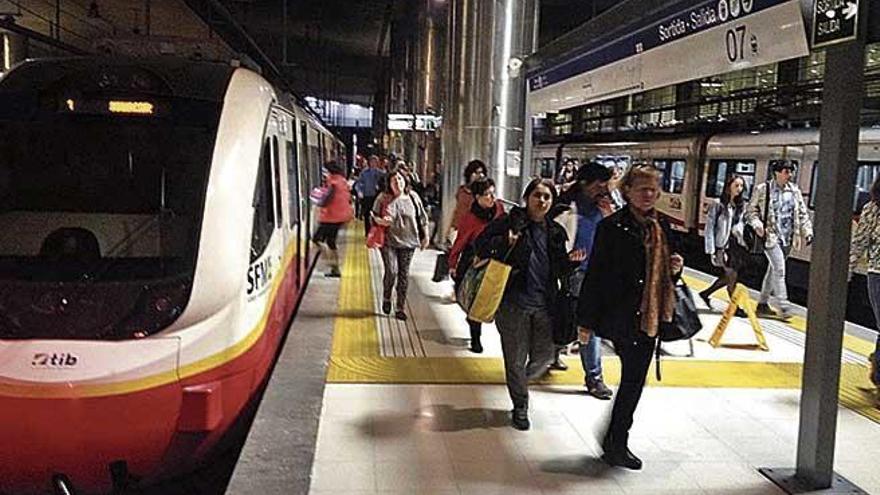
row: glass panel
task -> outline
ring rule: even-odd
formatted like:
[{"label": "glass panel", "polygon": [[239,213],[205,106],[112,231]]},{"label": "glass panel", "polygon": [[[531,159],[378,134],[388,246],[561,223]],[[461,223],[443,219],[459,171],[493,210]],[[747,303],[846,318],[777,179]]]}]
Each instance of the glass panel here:
[{"label": "glass panel", "polygon": [[711,160],[707,180],[706,193],[707,197],[714,198],[720,197],[723,191],[725,183],[731,174],[735,173],[743,178],[745,182],[745,188],[742,196],[746,199],[749,198],[754,185],[756,164],[756,160],[737,160],[733,159],[727,160]]},{"label": "glass panel", "polygon": [[[93,239],[94,251],[88,255],[102,261],[100,278],[104,280],[126,280],[169,276],[194,270],[205,191],[216,132],[216,115],[202,122],[195,115],[190,122],[128,117],[85,115],[58,115],[53,111],[47,115],[0,116],[0,228],[6,233],[0,241],[0,258],[8,258],[10,270],[0,269],[0,276],[30,280],[33,274],[41,273],[40,279],[61,280],[61,275],[49,273],[46,247],[52,236],[65,229]],[[96,272],[88,275],[94,280]]]},{"label": "glass panel", "polygon": [[726,161],[720,160],[712,160],[708,171],[706,185],[706,196],[710,198],[719,198],[723,189],[727,173],[727,169],[728,165]]},{"label": "glass panel", "polygon": [[860,213],[865,204],[870,200],[870,191],[873,184],[880,174],[880,162],[859,162],[859,167],[857,171],[857,175],[854,196],[854,205],[853,209],[854,213]]},{"label": "glass panel", "polygon": [[272,197],[273,191],[271,161],[270,157],[271,151],[270,139],[266,139],[262,152],[255,191],[255,195],[253,203],[254,209],[254,220],[252,229],[251,264],[262,255],[266,248],[274,228],[274,215]]},{"label": "glass panel", "polygon": [[282,223],[282,207],[280,167],[279,145],[277,137],[273,136],[272,139],[272,155],[274,178],[275,211],[275,227],[281,227]]},{"label": "glass panel", "polygon": [[815,209],[816,192],[817,186],[818,168],[818,161],[814,161],[811,175],[810,190],[808,205],[810,209]]},{"label": "glass panel", "polygon": [[300,214],[299,211],[299,200],[300,196],[299,187],[299,176],[297,162],[296,144],[292,141],[287,141],[286,147],[287,153],[288,184],[289,190],[289,201],[290,225],[292,227],[299,223]]},{"label": "glass panel", "polygon": [[684,182],[686,166],[686,162],[682,160],[674,160],[671,165],[671,170],[666,173],[669,174],[670,180],[668,192],[679,194],[682,192]]}]

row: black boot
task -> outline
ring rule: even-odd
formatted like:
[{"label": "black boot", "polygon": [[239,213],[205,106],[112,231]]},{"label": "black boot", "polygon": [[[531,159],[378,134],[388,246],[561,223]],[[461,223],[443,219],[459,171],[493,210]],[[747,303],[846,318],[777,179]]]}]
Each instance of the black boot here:
[{"label": "black boot", "polygon": [[564,371],[568,370],[568,366],[563,360],[561,356],[562,349],[556,349],[555,358],[553,362],[551,363],[549,367],[551,370]]},{"label": "black boot", "polygon": [[710,294],[703,292],[699,292],[699,295],[706,305],[710,311],[712,308]]},{"label": "black boot", "polygon": [[514,407],[512,414],[512,420],[511,424],[516,430],[526,431],[530,429],[530,422],[528,416],[528,412],[527,407]]},{"label": "black boot", "polygon": [[476,353],[483,353],[483,347],[481,343],[481,323],[473,320],[468,320],[469,327],[470,331],[470,351]]},{"label": "black boot", "polygon": [[643,464],[641,460],[630,451],[625,442],[616,442],[613,438],[610,431],[603,440],[602,445],[604,452],[602,456],[603,461],[612,466],[622,467],[633,470],[638,470],[642,469]]},{"label": "black boot", "polygon": [[627,446],[622,449],[607,451],[603,454],[602,459],[603,461],[612,466],[622,467],[633,470],[641,470],[643,466],[642,461],[631,452]]}]

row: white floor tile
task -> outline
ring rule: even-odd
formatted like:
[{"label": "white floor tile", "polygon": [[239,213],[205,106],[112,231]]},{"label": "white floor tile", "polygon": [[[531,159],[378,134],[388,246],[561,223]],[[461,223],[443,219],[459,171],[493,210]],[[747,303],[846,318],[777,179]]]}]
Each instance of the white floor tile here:
[{"label": "white floor tile", "polygon": [[315,462],[313,469],[312,490],[319,491],[349,491],[366,490],[372,492],[376,490],[375,467],[373,462],[332,462]]},{"label": "white floor tile", "polygon": [[703,490],[690,475],[683,470],[680,463],[675,462],[645,461],[643,469],[639,471],[632,471],[620,468],[612,470],[612,476],[627,493],[644,493],[650,490],[659,491],[672,491]]},{"label": "white floor tile", "polygon": [[[599,444],[612,404],[579,394],[577,387],[536,387],[533,391],[530,415],[534,427],[525,433],[509,427],[507,388],[498,385],[480,386],[349,386],[329,385],[319,432],[312,493],[393,494],[414,493],[418,495],[465,493],[492,494],[546,493],[556,495],[580,493],[686,494],[690,493],[778,495],[779,491],[756,471],[760,467],[794,467],[797,438],[797,390],[724,390],[649,388],[640,404],[629,446],[645,463],[645,470],[638,472],[607,468],[599,459]],[[880,493],[880,478],[873,457],[864,455],[880,443],[880,426],[850,411],[840,412],[836,470],[867,491]],[[699,410],[702,402],[713,405]]]},{"label": "white floor tile", "polygon": [[378,462],[375,469],[377,486],[378,490],[399,490],[410,489],[412,494],[426,488],[438,488],[447,489],[455,484],[452,466],[447,460],[435,460],[431,462],[419,462],[417,458],[409,461],[383,462]]},{"label": "white floor tile", "polygon": [[738,462],[735,458],[724,462],[692,462],[684,463],[680,466],[690,477],[696,481],[700,488],[710,493],[725,491],[731,493],[735,492],[750,493],[779,493],[774,484],[762,475],[754,468],[747,464]]}]

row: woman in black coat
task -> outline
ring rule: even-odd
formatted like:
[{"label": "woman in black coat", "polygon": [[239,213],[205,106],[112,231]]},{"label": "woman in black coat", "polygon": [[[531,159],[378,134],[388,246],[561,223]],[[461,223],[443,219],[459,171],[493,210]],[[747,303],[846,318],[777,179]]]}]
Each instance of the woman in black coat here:
[{"label": "woman in black coat", "polygon": [[505,261],[512,268],[496,318],[496,325],[501,336],[506,381],[513,404],[512,427],[522,430],[529,430],[527,382],[544,374],[555,357],[552,337],[552,316],[561,284],[583,258],[583,253],[577,252],[567,255],[565,247],[567,236],[563,227],[551,219],[548,213],[556,197],[556,191],[551,182],[535,178],[526,188],[523,196],[527,208],[513,208],[510,213],[490,222],[475,242],[475,253],[480,260],[490,258]]},{"label": "woman in black coat", "polygon": [[593,333],[613,342],[615,350],[620,357],[622,368],[620,386],[614,403],[610,425],[602,443],[604,451],[603,459],[609,464],[639,470],[643,464],[629,449],[627,444],[634,413],[642,393],[661,322],[671,322],[675,303],[674,284],[683,267],[683,259],[670,248],[668,224],[653,207],[660,195],[660,176],[658,170],[648,167],[634,167],[623,180],[622,191],[627,200],[627,206],[600,222],[594,242],[592,256],[581,291],[578,308],[579,339],[586,344]]}]

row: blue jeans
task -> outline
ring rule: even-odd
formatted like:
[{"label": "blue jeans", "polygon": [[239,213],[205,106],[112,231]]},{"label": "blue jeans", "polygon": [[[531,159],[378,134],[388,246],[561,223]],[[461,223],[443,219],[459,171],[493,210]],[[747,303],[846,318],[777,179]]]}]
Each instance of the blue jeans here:
[{"label": "blue jeans", "polygon": [[[602,378],[601,347],[601,339],[593,333],[588,344],[580,346],[579,353],[585,376],[585,380],[587,384],[594,382]],[[570,278],[571,291],[577,298],[580,294],[581,286],[585,277],[585,271],[581,270],[577,270]]]},{"label": "blue jeans", "polygon": [[[867,278],[867,287],[869,299],[871,305],[874,313],[876,326],[880,331],[880,274],[876,273],[868,273]],[[880,383],[880,336],[879,334],[875,346],[874,358],[875,368],[875,376],[872,378],[875,383]]]},{"label": "blue jeans", "polygon": [[601,346],[601,340],[597,335],[593,334],[590,339],[588,344],[580,346],[579,351],[581,361],[585,375],[585,380],[587,384],[602,379]]}]

